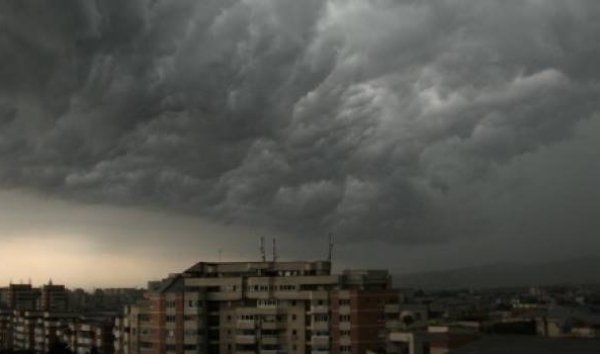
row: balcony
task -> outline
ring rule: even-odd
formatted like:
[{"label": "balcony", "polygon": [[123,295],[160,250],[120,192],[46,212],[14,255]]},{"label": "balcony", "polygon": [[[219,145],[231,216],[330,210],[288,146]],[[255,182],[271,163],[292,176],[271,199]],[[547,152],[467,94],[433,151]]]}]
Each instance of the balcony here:
[{"label": "balcony", "polygon": [[201,343],[203,338],[201,335],[188,335],[184,337],[184,344],[191,344],[189,345]]},{"label": "balcony", "polygon": [[329,347],[329,343],[330,338],[329,336],[321,335],[313,335],[311,338],[311,346],[316,347]]},{"label": "balcony", "polygon": [[388,304],[384,306],[384,312],[387,313],[399,313],[400,311],[400,305],[398,304]]},{"label": "balcony", "polygon": [[329,312],[329,306],[319,305],[317,306],[312,306],[310,310],[310,313],[313,314],[328,314]]},{"label": "balcony", "polygon": [[339,345],[344,346],[350,346],[351,344],[351,337],[347,335],[343,335],[345,336],[340,336],[339,341]]},{"label": "balcony", "polygon": [[329,329],[329,322],[327,321],[319,321],[317,322],[313,322],[310,326],[309,328],[313,331],[328,331]]},{"label": "balcony", "polygon": [[347,315],[351,314],[351,307],[348,305],[340,305],[338,311],[340,315]]},{"label": "balcony", "polygon": [[260,352],[260,354],[281,354],[282,352],[282,351],[274,349],[272,350],[261,349]]},{"label": "balcony", "polygon": [[255,321],[253,320],[238,320],[236,324],[236,328],[241,329],[255,329],[256,325]]},{"label": "balcony", "polygon": [[236,335],[235,338],[235,343],[238,344],[247,345],[251,345],[256,343],[256,336],[254,335]]},{"label": "balcony", "polygon": [[276,345],[280,343],[279,338],[276,336],[261,336],[260,342],[264,345]]},{"label": "balcony", "polygon": [[92,345],[93,341],[93,339],[91,338],[84,338],[80,337],[76,339],[78,340],[77,341],[78,345],[83,345],[88,346]]}]

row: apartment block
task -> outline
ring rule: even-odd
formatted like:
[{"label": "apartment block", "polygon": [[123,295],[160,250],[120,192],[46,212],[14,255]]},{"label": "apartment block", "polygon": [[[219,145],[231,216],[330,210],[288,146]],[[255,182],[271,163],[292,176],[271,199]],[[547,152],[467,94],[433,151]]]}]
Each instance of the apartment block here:
[{"label": "apartment block", "polygon": [[0,288],[0,307],[13,310],[36,310],[41,294],[40,289],[32,287],[32,284],[11,284],[7,287]]},{"label": "apartment block", "polygon": [[34,353],[48,353],[54,345],[61,341],[60,333],[61,329],[65,328],[74,315],[69,313],[45,312],[37,313],[35,317],[33,346]]},{"label": "apartment block", "polygon": [[13,348],[13,316],[12,311],[8,310],[0,310],[0,350],[8,350]]},{"label": "apartment block", "polygon": [[11,328],[7,333],[11,333],[10,342],[6,341],[5,348],[20,351],[28,351],[36,353],[48,353],[57,343],[64,343],[72,352],[80,354],[114,354],[113,325],[114,315],[89,317],[68,313],[25,311],[14,311],[11,317],[12,321]]},{"label": "apartment block", "polygon": [[61,336],[60,340],[68,346],[74,354],[90,354],[94,353],[101,354],[114,354],[114,348],[113,325],[114,316],[107,316],[105,317],[97,317],[89,318],[81,317],[70,320],[65,329],[61,332]]},{"label": "apartment block", "polygon": [[40,311],[64,312],[68,310],[68,293],[64,285],[54,285],[50,280],[49,284],[42,286],[41,291],[41,303],[39,307]]},{"label": "apartment block", "polygon": [[268,354],[293,353],[363,353],[367,350],[379,350],[385,347],[387,335],[385,324],[385,304],[398,303],[399,293],[392,289],[387,271],[347,271],[340,274],[331,274],[331,263],[326,261],[306,262],[265,262],[198,263],[181,273],[172,275],[159,283],[152,283],[145,302],[127,308],[123,316],[115,321],[115,347],[118,354],[258,353]]},{"label": "apartment block", "polygon": [[13,316],[13,347],[15,350],[30,351],[34,350],[35,329],[36,323],[41,313],[34,311],[29,311],[15,310]]},{"label": "apartment block", "polygon": [[389,282],[389,275],[387,271],[374,271],[347,271],[342,274],[344,287],[332,292],[332,332],[333,340],[332,353],[364,353],[368,350],[380,352],[385,349],[386,328],[385,313],[386,306],[390,304],[397,304],[399,300],[398,291],[391,289]]}]

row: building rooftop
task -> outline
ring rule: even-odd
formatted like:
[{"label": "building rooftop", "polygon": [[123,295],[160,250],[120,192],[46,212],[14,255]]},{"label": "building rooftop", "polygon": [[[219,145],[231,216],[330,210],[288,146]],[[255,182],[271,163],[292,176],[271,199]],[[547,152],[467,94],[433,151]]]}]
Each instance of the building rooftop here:
[{"label": "building rooftop", "polygon": [[263,262],[199,262],[186,270],[184,274],[196,275],[205,274],[259,274],[266,271],[284,272],[294,272],[300,274],[307,274],[320,275],[329,274],[331,270],[331,263],[327,261],[291,261],[293,262],[279,261],[275,262],[269,261]]}]

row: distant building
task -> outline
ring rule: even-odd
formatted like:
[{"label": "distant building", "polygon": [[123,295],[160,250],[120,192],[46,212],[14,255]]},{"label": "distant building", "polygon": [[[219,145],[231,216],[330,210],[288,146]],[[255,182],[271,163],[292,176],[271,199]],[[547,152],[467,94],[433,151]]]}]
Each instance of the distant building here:
[{"label": "distant building", "polygon": [[0,309],[0,350],[30,351],[41,354],[48,353],[54,345],[61,344],[68,346],[75,354],[113,354],[115,350],[115,343],[113,327],[118,313],[109,309],[120,309],[125,304],[134,302],[141,297],[141,289],[109,289],[96,291],[94,295],[79,289],[71,292],[62,285],[55,285],[50,282],[40,288],[35,288],[28,284],[13,284],[0,290],[2,305]]},{"label": "distant building", "polygon": [[493,353],[528,354],[536,353],[551,354],[563,354],[567,353],[588,354],[599,354],[600,340],[590,339],[586,340],[565,338],[548,338],[529,336],[485,336],[478,340],[474,341],[456,350],[451,352],[451,354],[470,354]]}]

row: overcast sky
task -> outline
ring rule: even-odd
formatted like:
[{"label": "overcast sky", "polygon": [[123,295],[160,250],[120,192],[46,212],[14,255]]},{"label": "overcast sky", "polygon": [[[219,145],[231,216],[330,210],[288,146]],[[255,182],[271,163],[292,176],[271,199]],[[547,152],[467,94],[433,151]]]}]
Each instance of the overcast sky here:
[{"label": "overcast sky", "polygon": [[600,248],[600,4],[599,0],[187,0],[22,0],[0,2],[0,260],[0,282],[25,280],[62,282],[80,286],[138,285],[201,260],[236,260],[257,258],[258,236],[278,237],[282,259],[325,258],[328,232],[336,236],[336,267],[384,267],[396,272],[411,272],[507,261],[534,262],[596,254]]}]

